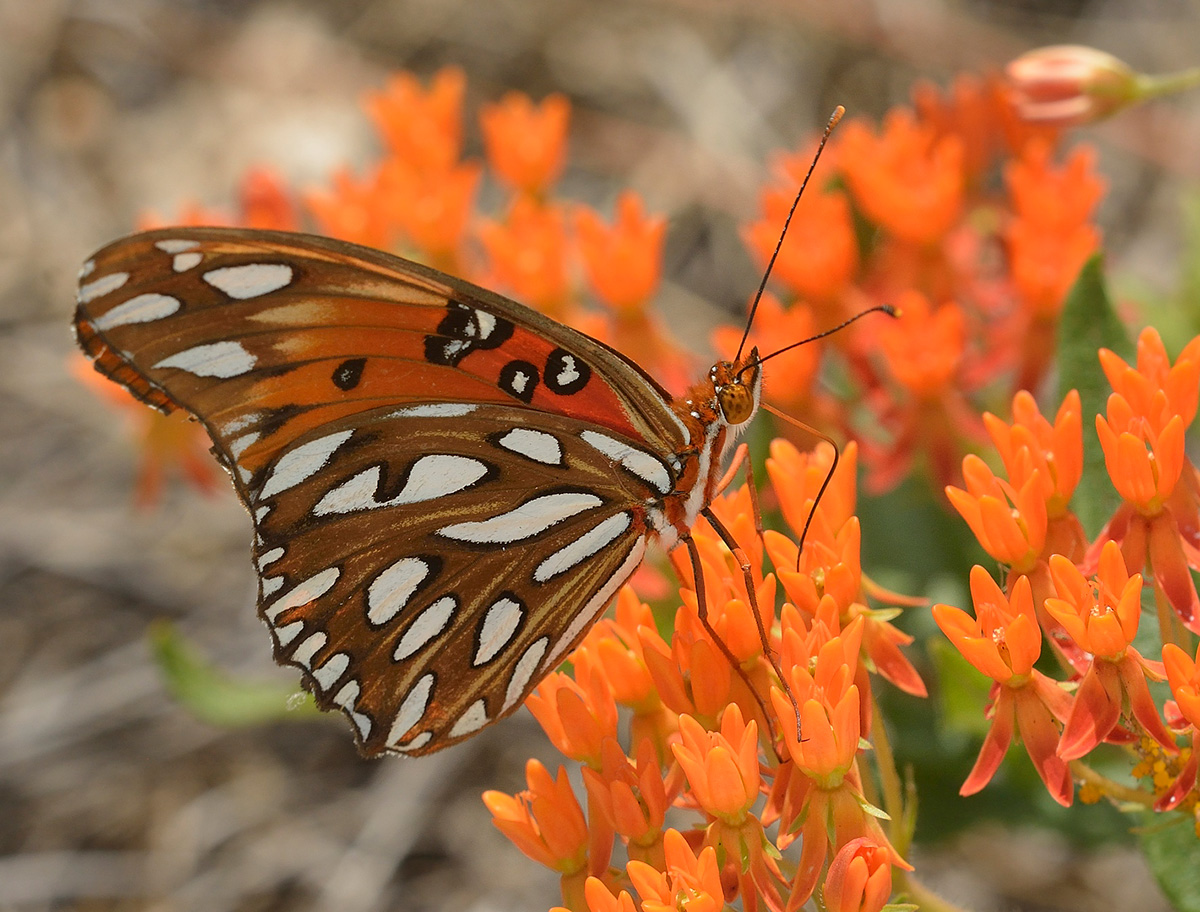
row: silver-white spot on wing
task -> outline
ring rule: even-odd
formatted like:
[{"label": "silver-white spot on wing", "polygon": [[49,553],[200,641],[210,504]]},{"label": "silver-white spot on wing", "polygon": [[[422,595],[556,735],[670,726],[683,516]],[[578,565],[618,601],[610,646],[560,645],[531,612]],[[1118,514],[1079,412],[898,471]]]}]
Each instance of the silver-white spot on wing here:
[{"label": "silver-white spot on wing", "polygon": [[506,544],[529,538],[548,529],[557,523],[585,511],[602,505],[603,501],[595,495],[579,492],[563,492],[535,497],[514,509],[485,520],[457,523],[439,530],[438,535],[458,541],[482,544]]},{"label": "silver-white spot on wing", "polygon": [[195,240],[181,239],[164,239],[156,242],[154,246],[158,249],[169,254],[177,254],[186,251],[193,250],[199,246],[199,242]]},{"label": "silver-white spot on wing", "polygon": [[385,417],[432,417],[437,418],[460,417],[467,415],[476,410],[477,406],[466,403],[445,402],[447,403],[432,403],[402,408],[390,413]]},{"label": "silver-white spot on wing", "polygon": [[452,596],[444,596],[433,603],[421,612],[408,627],[398,642],[393,653],[393,661],[402,661],[412,656],[444,631],[458,606],[458,601]]},{"label": "silver-white spot on wing", "polygon": [[511,642],[522,623],[525,612],[524,606],[514,598],[507,596],[502,596],[490,606],[480,624],[477,638],[475,654],[472,661],[473,667],[478,667],[492,660]]},{"label": "silver-white spot on wing", "polygon": [[262,578],[262,593],[264,597],[275,593],[284,583],[284,577],[281,576]]},{"label": "silver-white spot on wing", "polygon": [[327,642],[328,638],[326,632],[318,631],[309,636],[298,645],[290,656],[290,661],[300,664],[307,668],[310,667],[314,656]]},{"label": "silver-white spot on wing", "polygon": [[622,466],[627,471],[654,487],[662,494],[669,494],[672,489],[671,476],[665,465],[656,457],[649,452],[635,448],[619,440],[591,430],[584,430],[579,434],[583,441]]},{"label": "silver-white spot on wing", "polygon": [[349,667],[350,657],[346,652],[338,652],[333,655],[324,663],[312,671],[312,676],[322,691],[329,691],[345,673]]},{"label": "silver-white spot on wing", "polygon": [[562,447],[558,439],[546,432],[524,428],[517,428],[496,439],[498,445],[509,451],[546,465],[561,466],[563,457]]},{"label": "silver-white spot on wing", "polygon": [[519,699],[537,671],[549,645],[549,637],[543,636],[533,642],[526,650],[515,666],[506,689],[505,700],[500,713],[507,712]]},{"label": "silver-white spot on wing", "polygon": [[304,627],[304,621],[297,620],[275,629],[275,633],[281,648],[284,648],[291,644],[302,631]]},{"label": "silver-white spot on wing", "polygon": [[118,326],[156,321],[176,313],[182,305],[178,298],[159,293],[145,293],[134,297],[114,307],[92,321],[93,328],[102,331]]},{"label": "silver-white spot on wing", "polygon": [[486,711],[486,701],[481,698],[470,705],[467,709],[455,722],[448,732],[450,738],[461,737],[474,733],[484,727],[489,721]]},{"label": "silver-white spot on wing", "polygon": [[259,557],[257,562],[260,573],[268,565],[282,558],[286,550],[282,547],[276,547],[264,553]]},{"label": "silver-white spot on wing", "polygon": [[403,753],[414,751],[423,747],[432,739],[432,733],[427,731],[417,735],[407,743],[401,744],[397,743],[389,746],[396,752]]},{"label": "silver-white spot on wing", "polygon": [[596,554],[626,531],[630,526],[632,519],[630,513],[622,512],[609,517],[567,545],[553,553],[541,562],[534,570],[533,577],[536,582],[543,583],[562,573],[567,571]]},{"label": "silver-white spot on wing", "polygon": [[230,297],[240,300],[250,299],[284,288],[293,281],[293,271],[291,266],[281,263],[253,263],[242,265],[218,268],[203,273],[202,277],[205,282],[225,293]]},{"label": "silver-white spot on wing", "polygon": [[[431,672],[419,678],[401,703],[386,740],[390,746],[400,749],[399,740],[414,726],[419,722],[424,715],[431,699],[435,680],[435,675]],[[413,749],[411,741],[406,747]]]},{"label": "silver-white spot on wing", "polygon": [[644,556],[646,545],[646,538],[642,535],[634,542],[621,565],[580,611],[575,615],[565,631],[560,636],[550,651],[546,666],[553,667],[557,664],[576,639],[604,610],[619,588],[637,568]]},{"label": "silver-white spot on wing", "polygon": [[96,264],[94,259],[89,259],[82,264],[78,272],[77,279],[81,281],[91,275],[95,271]]},{"label": "silver-white spot on wing", "polygon": [[402,610],[422,583],[428,578],[431,569],[428,562],[419,558],[409,557],[398,561],[377,575],[368,588],[367,599],[367,617],[370,623],[376,626],[388,623]]},{"label": "silver-white spot on wing", "polygon": [[185,272],[199,265],[203,260],[203,254],[199,252],[194,251],[174,255],[172,262],[172,267],[174,272],[179,273]]},{"label": "silver-white spot on wing", "polygon": [[432,500],[462,491],[479,481],[489,472],[489,467],[478,460],[458,455],[432,454],[418,458],[410,468],[404,486],[396,496],[386,501],[376,500],[375,495],[381,478],[381,467],[372,465],[326,493],[315,506],[313,512],[318,516],[397,506]]},{"label": "silver-white spot on wing", "polygon": [[[295,586],[264,609],[264,616],[272,623],[285,611],[306,605],[326,594],[336,583],[340,575],[340,568],[331,566]],[[267,591],[268,579],[263,579],[264,595]],[[282,577],[274,577],[278,579],[282,585]]]},{"label": "silver-white spot on wing", "polygon": [[101,277],[80,286],[77,292],[77,302],[81,304],[87,303],[123,287],[130,277],[128,272],[116,272]]},{"label": "silver-white spot on wing", "polygon": [[231,455],[236,459],[240,458],[245,451],[252,445],[261,439],[261,432],[255,431],[237,437],[230,441],[228,445],[228,449]]},{"label": "silver-white spot on wing", "polygon": [[344,685],[333,698],[333,702],[348,711],[362,738],[368,738],[372,725],[370,718],[366,714],[355,711],[355,703],[361,691],[360,685],[357,680],[351,680]]},{"label": "silver-white spot on wing", "polygon": [[239,343],[230,340],[199,345],[177,353],[164,359],[153,365],[153,369],[172,368],[183,370],[196,376],[227,379],[247,373],[255,366],[257,359]]},{"label": "silver-white spot on wing", "polygon": [[326,435],[301,445],[285,453],[279,458],[258,495],[260,499],[271,497],[300,483],[324,467],[334,452],[352,436],[354,430],[345,430]]}]

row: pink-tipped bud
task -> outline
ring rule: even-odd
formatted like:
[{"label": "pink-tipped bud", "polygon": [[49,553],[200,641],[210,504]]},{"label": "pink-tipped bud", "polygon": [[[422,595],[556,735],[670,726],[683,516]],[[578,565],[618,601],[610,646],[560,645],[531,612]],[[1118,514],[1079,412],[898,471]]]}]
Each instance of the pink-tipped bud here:
[{"label": "pink-tipped bud", "polygon": [[1075,45],[1058,45],[1039,48],[1025,53],[1008,64],[1006,73],[1015,110],[1023,120],[1059,127],[1067,127],[1096,121],[1111,115],[1141,97],[1138,74],[1118,58],[1093,48]]}]

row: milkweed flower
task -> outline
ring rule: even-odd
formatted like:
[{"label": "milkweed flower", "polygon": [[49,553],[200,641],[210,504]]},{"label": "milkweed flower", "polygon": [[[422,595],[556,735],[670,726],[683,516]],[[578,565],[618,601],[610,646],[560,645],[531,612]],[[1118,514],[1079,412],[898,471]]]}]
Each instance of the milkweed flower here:
[{"label": "milkweed flower", "polygon": [[910,110],[894,109],[886,117],[880,133],[876,135],[862,122],[852,121],[844,125],[835,142],[839,166],[846,178],[856,202],[870,218],[900,240],[919,245],[940,241],[961,216],[964,191],[963,149],[961,140],[955,136],[937,136],[931,128],[917,121]]},{"label": "milkweed flower", "polygon": [[876,845],[868,838],[860,837],[846,843],[833,858],[822,892],[824,907],[829,912],[879,912],[886,904],[892,892],[892,873],[891,854],[886,848]]},{"label": "milkweed flower", "polygon": [[1169,752],[1174,752],[1176,744],[1160,718],[1145,679],[1162,680],[1164,673],[1161,663],[1145,659],[1132,644],[1140,621],[1142,578],[1140,574],[1129,574],[1119,547],[1110,541],[1100,555],[1099,570],[1093,582],[1088,580],[1070,560],[1054,554],[1049,561],[1057,597],[1046,599],[1045,607],[1092,660],[1075,693],[1057,751],[1066,760],[1078,759],[1115,733],[1125,704],[1145,732]]},{"label": "milkweed flower", "polygon": [[487,252],[492,276],[492,284],[510,291],[527,304],[548,315],[560,319],[567,318],[570,298],[568,271],[570,245],[566,229],[566,215],[561,206],[551,203],[543,204],[523,195],[515,199],[503,221],[484,219],[479,227],[478,234]]},{"label": "milkweed flower", "polygon": [[1156,810],[1169,810],[1179,806],[1196,787],[1198,766],[1200,768],[1200,648],[1195,659],[1174,643],[1167,643],[1163,650],[1163,661],[1168,682],[1179,713],[1191,729],[1190,753],[1184,765],[1169,788],[1156,804]]},{"label": "milkweed flower", "polygon": [[581,206],[574,211],[574,223],[585,272],[590,288],[605,303],[617,311],[644,314],[646,305],[655,293],[661,280],[662,254],[666,225],[665,217],[647,215],[639,194],[624,190],[617,199],[614,223],[610,227],[592,209]]},{"label": "milkweed flower", "polygon": [[940,603],[931,609],[936,623],[955,648],[980,672],[993,679],[989,712],[992,723],[972,771],[959,790],[963,796],[977,793],[992,779],[1018,730],[1037,772],[1053,798],[1065,807],[1071,804],[1073,787],[1068,767],[1056,752],[1059,736],[1058,722],[1067,719],[1071,701],[1060,685],[1033,667],[1041,652],[1042,635],[1035,613],[1030,583],[1026,577],[1018,578],[1010,595],[1005,595],[984,568],[976,565],[969,576],[975,618],[958,608]]},{"label": "milkweed flower", "polygon": [[465,74],[458,67],[445,67],[434,74],[427,89],[410,73],[399,73],[389,78],[383,90],[366,94],[364,107],[384,141],[391,155],[423,174],[441,171],[454,165],[460,158],[462,139],[462,105],[466,84]]},{"label": "milkweed flower", "polygon": [[567,129],[570,115],[570,104],[564,95],[552,93],[536,104],[522,92],[508,92],[496,103],[482,106],[480,120],[488,163],[497,176],[520,192],[541,198],[559,177],[565,162]]},{"label": "milkweed flower", "polygon": [[1184,433],[1195,417],[1200,391],[1200,336],[1190,341],[1172,366],[1157,332],[1149,327],[1139,335],[1136,369],[1111,352],[1102,349],[1101,363],[1114,391],[1109,397],[1106,416],[1097,416],[1096,428],[1104,453],[1108,474],[1124,501],[1093,545],[1087,560],[1090,566],[1109,539],[1119,542],[1128,567],[1147,569],[1150,579],[1186,627],[1200,633],[1200,600],[1189,568],[1200,570],[1200,475],[1185,454]]},{"label": "milkweed flower", "polygon": [[979,542],[992,557],[1010,566],[1015,573],[1028,574],[1034,570],[1044,548],[1047,529],[1046,504],[1040,470],[1034,468],[1020,488],[996,478],[983,460],[969,453],[963,460],[962,469],[967,491],[950,485],[945,488],[947,498],[967,523]]},{"label": "milkweed flower", "polygon": [[668,829],[664,836],[665,870],[659,870],[636,860],[628,862],[626,870],[641,900],[641,912],[674,912],[684,907],[690,912],[720,912],[725,906],[723,886],[715,849],[710,845],[695,853],[679,830]]}]

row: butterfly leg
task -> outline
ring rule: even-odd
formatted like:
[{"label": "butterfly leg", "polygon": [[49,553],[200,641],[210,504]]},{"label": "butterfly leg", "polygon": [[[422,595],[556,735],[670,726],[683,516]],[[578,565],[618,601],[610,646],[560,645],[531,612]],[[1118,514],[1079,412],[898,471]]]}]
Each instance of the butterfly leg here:
[{"label": "butterfly leg", "polygon": [[[762,619],[762,614],[758,606],[756,586],[751,562],[732,534],[709,508],[704,508],[702,514],[719,536],[733,555],[742,572],[751,610],[754,617],[764,654],[789,698],[794,710],[798,734],[800,730],[800,710],[779,662],[778,657],[771,645],[769,636]],[[756,511],[756,523],[761,537],[761,523]],[[753,479],[749,483],[753,490]]]},{"label": "butterfly leg", "polygon": [[[693,539],[689,536],[682,540],[687,549],[691,564],[697,601],[697,611],[698,619],[706,632],[744,683],[758,705],[767,726],[771,743],[776,744],[776,733],[764,698],[754,686],[740,662],[713,627],[708,617],[708,605],[701,557]],[[765,637],[761,618],[756,609],[754,611],[760,634]],[[776,661],[771,657],[772,666],[783,680]],[[799,711],[797,707],[797,725],[799,725]]]}]

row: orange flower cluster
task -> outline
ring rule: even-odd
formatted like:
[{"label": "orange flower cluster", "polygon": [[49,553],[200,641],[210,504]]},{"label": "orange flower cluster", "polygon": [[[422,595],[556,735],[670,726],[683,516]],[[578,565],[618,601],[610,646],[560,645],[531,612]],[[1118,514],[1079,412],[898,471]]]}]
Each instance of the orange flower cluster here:
[{"label": "orange flower cluster", "polygon": [[[767,395],[780,409],[860,440],[871,491],[888,490],[920,466],[939,487],[955,481],[963,454],[985,438],[978,414],[1000,384],[1034,390],[1050,366],[1059,311],[1086,258],[1098,248],[1099,236],[1090,219],[1103,190],[1090,149],[1079,147],[1060,165],[1056,160],[1053,129],[1024,123],[1000,79],[961,77],[945,95],[929,85],[916,89],[913,108],[895,108],[878,128],[853,119],[833,134],[827,154],[833,170],[824,188],[811,188],[800,201],[772,274],[781,296],[756,316],[756,339],[797,339],[797,313],[816,315],[815,327],[822,330],[876,304],[895,304],[901,315],[898,321],[868,321],[821,344],[845,364],[845,377],[836,399],[821,391],[816,366],[821,354],[817,346],[789,358],[804,359],[794,376],[768,386]],[[777,176],[761,193],[761,217],[742,232],[751,251],[763,265],[774,251],[783,218],[812,156],[807,151],[778,160]],[[734,348],[733,334],[717,335],[722,351]]]},{"label": "orange flower cluster", "polygon": [[[555,778],[535,760],[528,767],[528,790],[514,797],[490,791],[484,796],[498,827],[532,858],[561,873],[565,907],[576,912],[712,908],[740,899],[743,909],[796,910],[822,884],[827,908],[879,910],[891,895],[893,868],[910,869],[894,842],[906,834],[884,831],[872,777],[864,774],[866,740],[883,736],[874,722],[873,673],[924,697],[924,684],[899,648],[911,640],[891,625],[897,611],[869,609],[865,592],[889,597],[861,574],[855,501],[856,450],[848,446],[815,513],[812,503],[834,460],[831,446],[803,455],[786,441],[776,440],[767,464],[772,486],[794,531],[812,518],[803,554],[793,536],[771,531],[756,537],[751,493],[743,486],[713,502],[716,516],[743,541],[756,543],[747,556],[750,578],[716,535],[697,528],[712,635],[698,619],[694,584],[683,587],[671,637],[663,638],[649,609],[628,586],[619,595],[615,617],[596,624],[570,659],[574,673],[555,672],[526,703],[561,753],[585,766],[586,812],[568,787],[562,767]],[[883,802],[899,820],[901,796],[883,795]],[[630,717],[627,738],[619,725],[622,711]],[[778,570],[763,572],[764,550]],[[613,866],[615,844],[628,861]],[[776,588],[781,584],[784,600],[776,613]],[[799,856],[786,850],[798,839]],[[681,562],[680,578],[692,579]]]},{"label": "orange flower cluster", "polygon": [[[1016,395],[1011,425],[988,414],[987,425],[1008,477],[997,478],[980,458],[968,455],[963,464],[966,490],[950,487],[945,492],[990,556],[1008,568],[1004,591],[977,565],[970,576],[975,618],[949,605],[934,606],[934,617],[947,637],[980,672],[992,678],[991,729],[962,794],[975,793],[993,777],[1017,729],[1049,792],[1065,806],[1074,798],[1069,766],[1104,742],[1136,746],[1143,754],[1168,761],[1175,773],[1153,781],[1155,809],[1198,808],[1195,746],[1180,757],[1175,733],[1198,737],[1197,666],[1181,646],[1200,630],[1196,585],[1190,570],[1200,570],[1200,473],[1184,451],[1184,432],[1195,418],[1200,391],[1200,337],[1192,339],[1172,365],[1156,330],[1149,328],[1138,339],[1136,367],[1103,349],[1099,360],[1113,389],[1105,414],[1094,418],[1109,478],[1124,501],[1090,546],[1069,506],[1083,471],[1083,435],[1080,397],[1072,390],[1052,423],[1042,417],[1028,392]],[[1144,656],[1133,644],[1139,628],[1144,580],[1153,592],[1162,642],[1162,661]],[[1044,635],[1058,658],[1062,681],[1036,670]],[[1166,677],[1175,697],[1160,714],[1147,683]]]}]

